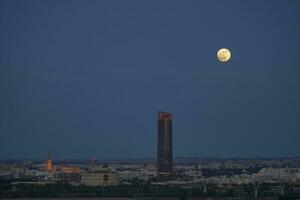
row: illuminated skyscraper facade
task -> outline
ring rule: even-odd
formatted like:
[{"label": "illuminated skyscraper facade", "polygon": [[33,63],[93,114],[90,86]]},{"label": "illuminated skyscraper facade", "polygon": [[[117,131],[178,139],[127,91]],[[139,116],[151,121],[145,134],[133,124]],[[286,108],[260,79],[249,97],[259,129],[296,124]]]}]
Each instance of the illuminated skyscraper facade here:
[{"label": "illuminated skyscraper facade", "polygon": [[172,117],[170,113],[159,111],[158,114],[158,135],[157,140],[158,138],[157,149],[157,174],[158,180],[162,181],[164,180],[168,180],[171,178],[172,174],[173,159],[172,156]]}]

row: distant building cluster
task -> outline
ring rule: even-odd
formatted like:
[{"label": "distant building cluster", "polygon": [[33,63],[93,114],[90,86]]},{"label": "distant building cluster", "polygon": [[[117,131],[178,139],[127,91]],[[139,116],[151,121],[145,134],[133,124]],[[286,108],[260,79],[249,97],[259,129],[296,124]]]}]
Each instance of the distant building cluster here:
[{"label": "distant building cluster", "polygon": [[99,166],[94,165],[81,167],[82,166],[58,165],[53,165],[52,161],[49,157],[44,164],[30,164],[29,167],[24,164],[26,166],[4,165],[0,165],[0,179],[17,179],[24,178],[32,180],[31,184],[40,183],[53,183],[60,182],[72,184],[77,185],[81,184],[89,186],[101,186],[118,185],[120,181],[119,175],[108,168],[104,168]]},{"label": "distant building cluster", "polygon": [[70,164],[56,163],[49,158],[43,163],[26,161],[0,165],[0,180],[12,180],[11,185],[24,184],[37,184],[44,185],[48,184],[65,183],[73,185],[83,185],[95,187],[99,187],[125,185],[133,185],[137,183],[146,183],[156,187],[165,186],[187,188],[200,188],[204,194],[213,189],[221,193],[228,190],[233,191],[235,195],[247,195],[247,191],[242,188],[256,188],[251,185],[256,185],[258,191],[263,184],[269,184],[269,193],[276,194],[283,194],[285,184],[293,188],[293,192],[300,193],[300,159],[273,160],[253,159],[238,159],[234,160],[218,159],[195,159],[177,160],[172,169],[172,179],[167,180],[158,178],[160,176],[157,172],[157,164],[154,160],[146,161],[128,161],[127,163],[117,162],[112,162],[96,164],[95,160],[88,164],[79,162]]}]

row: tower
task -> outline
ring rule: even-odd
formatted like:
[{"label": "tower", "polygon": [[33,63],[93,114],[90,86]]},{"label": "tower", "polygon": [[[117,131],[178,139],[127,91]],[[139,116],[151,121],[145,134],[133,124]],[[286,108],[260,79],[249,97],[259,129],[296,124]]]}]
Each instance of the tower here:
[{"label": "tower", "polygon": [[157,152],[157,176],[159,181],[161,181],[170,180],[172,175],[173,158],[172,157],[172,117],[171,113],[170,113],[159,111],[158,114],[158,121]]},{"label": "tower", "polygon": [[52,171],[52,162],[51,157],[49,151],[48,154],[48,158],[45,162],[45,171],[50,172]]},{"label": "tower", "polygon": [[93,169],[96,165],[96,159],[93,157],[91,160],[91,167],[93,167]]}]

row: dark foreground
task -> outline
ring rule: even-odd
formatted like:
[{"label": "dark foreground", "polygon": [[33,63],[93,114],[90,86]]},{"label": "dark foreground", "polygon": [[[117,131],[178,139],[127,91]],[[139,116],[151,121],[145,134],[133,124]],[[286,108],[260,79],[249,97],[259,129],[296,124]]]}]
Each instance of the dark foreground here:
[{"label": "dark foreground", "polygon": [[[82,185],[73,185],[61,183],[41,185],[29,184],[11,184],[10,181],[2,181],[0,184],[0,199],[35,199],[33,200],[41,199],[53,200],[60,199],[75,199],[82,200],[87,199],[92,200],[96,199],[107,200],[120,200],[137,199],[152,200],[150,199],[159,200],[173,200],[177,199],[204,200],[227,200],[231,199],[235,200],[248,199],[254,199],[254,190],[253,185],[231,185],[230,188],[226,187],[209,184],[205,185],[205,191],[201,185],[190,187],[183,187],[168,185],[155,185],[143,182],[137,182],[130,185],[121,184],[117,186],[94,187]],[[300,199],[300,191],[298,186],[292,185],[285,185],[284,195],[281,195],[278,185],[266,184],[261,184],[257,193],[259,199],[273,200],[278,199],[288,199],[293,200]]]},{"label": "dark foreground", "polygon": [[[140,198],[114,197],[100,197],[98,198],[2,198],[0,199],[7,200],[63,200],[61,199],[68,200],[136,200],[134,199],[141,200],[180,200],[184,199],[189,200],[251,200],[255,198],[247,197],[197,197],[185,198],[165,197],[148,197]],[[289,199],[287,198],[286,198],[266,197],[260,197],[262,198],[257,198],[257,200],[270,200],[285,199]]]}]

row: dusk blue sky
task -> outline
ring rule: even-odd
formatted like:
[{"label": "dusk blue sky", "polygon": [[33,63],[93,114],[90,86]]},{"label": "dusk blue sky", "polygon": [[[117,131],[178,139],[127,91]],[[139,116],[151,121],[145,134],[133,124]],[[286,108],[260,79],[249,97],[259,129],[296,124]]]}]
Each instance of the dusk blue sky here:
[{"label": "dusk blue sky", "polygon": [[[172,112],[173,118],[173,151],[175,157],[188,156],[211,157],[300,156],[300,78],[300,5],[299,1],[257,0],[240,1],[236,0],[170,1],[92,1],[60,1],[34,1],[0,0],[0,158],[45,158],[48,151],[56,158],[156,158],[157,122],[157,110]],[[226,63],[219,62],[216,58],[216,51],[224,46],[232,51],[232,59]]]}]

